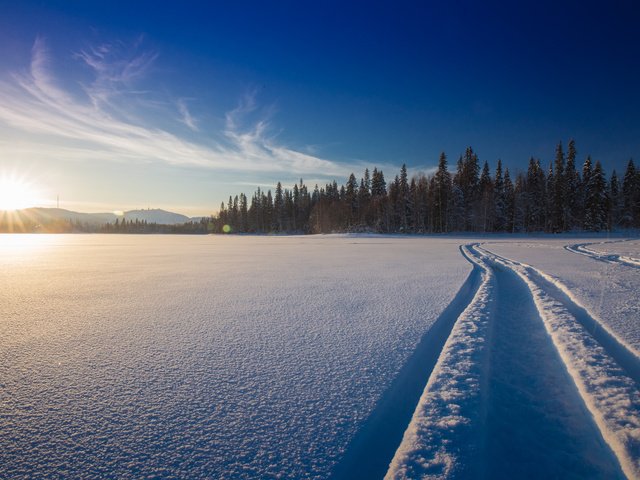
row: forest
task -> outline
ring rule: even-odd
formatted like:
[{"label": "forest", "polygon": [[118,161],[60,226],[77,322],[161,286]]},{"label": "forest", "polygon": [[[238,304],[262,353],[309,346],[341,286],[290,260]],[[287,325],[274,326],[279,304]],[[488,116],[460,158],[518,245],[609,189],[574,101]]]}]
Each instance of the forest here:
[{"label": "forest", "polygon": [[446,155],[442,152],[436,172],[431,175],[420,174],[409,178],[404,164],[393,180],[387,182],[382,171],[374,168],[372,173],[367,169],[359,180],[352,172],[345,185],[338,186],[336,181],[310,191],[303,181],[289,189],[278,183],[274,193],[258,189],[249,200],[242,192],[221,205],[218,216],[211,216],[209,230],[218,233],[317,233],[350,232],[405,233],[491,232],[535,232],[602,231],[640,227],[640,174],[631,158],[621,179],[614,169],[608,179],[599,161],[593,162],[589,155],[579,167],[575,142],[570,140],[565,154],[561,143],[557,145],[554,159],[546,169],[538,159],[531,158],[526,172],[517,172],[514,177],[499,159],[493,174],[486,160],[481,168],[478,157],[470,146],[458,160],[454,173],[450,173]]}]

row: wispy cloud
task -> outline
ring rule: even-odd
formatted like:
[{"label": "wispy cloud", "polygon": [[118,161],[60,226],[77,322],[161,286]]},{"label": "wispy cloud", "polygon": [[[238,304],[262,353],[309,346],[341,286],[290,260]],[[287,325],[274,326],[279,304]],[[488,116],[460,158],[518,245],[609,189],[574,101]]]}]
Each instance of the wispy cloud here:
[{"label": "wispy cloud", "polygon": [[[59,85],[53,73],[50,53],[43,39],[39,38],[34,42],[29,70],[0,80],[0,123],[29,135],[29,143],[11,145],[11,138],[0,141],[0,148],[53,158],[63,157],[89,161],[160,162],[171,165],[195,167],[224,171],[277,173],[282,171],[287,174],[344,177],[350,173],[349,166],[298,151],[280,143],[270,133],[272,129],[268,118],[249,121],[257,109],[255,93],[246,94],[234,109],[226,113],[224,130],[212,138],[206,138],[202,133],[200,143],[189,141],[168,130],[154,127],[114,107],[114,97],[131,95],[138,80],[148,73],[157,57],[158,53],[142,51],[138,41],[130,48],[121,43],[105,44],[79,52],[75,55],[93,70],[96,79],[90,84],[83,86],[88,97],[81,99]],[[190,114],[185,101],[177,101],[180,121],[196,132],[204,130]]]},{"label": "wispy cloud", "polygon": [[191,114],[184,100],[180,98],[177,102],[177,107],[181,117],[179,121],[183,123],[187,126],[192,130],[198,132],[199,130],[197,123],[195,119]]}]

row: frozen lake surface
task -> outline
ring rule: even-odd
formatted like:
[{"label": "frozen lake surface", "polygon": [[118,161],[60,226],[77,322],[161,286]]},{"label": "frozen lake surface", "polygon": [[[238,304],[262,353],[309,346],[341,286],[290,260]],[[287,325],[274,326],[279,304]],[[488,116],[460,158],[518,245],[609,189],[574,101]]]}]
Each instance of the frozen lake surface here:
[{"label": "frozen lake surface", "polygon": [[427,330],[452,300],[472,269],[459,251],[460,240],[450,239],[325,236],[296,237],[146,236],[89,235],[21,236],[0,237],[0,476],[27,479],[35,476],[92,477],[326,478],[345,453],[350,442]]},{"label": "frozen lake surface", "polygon": [[0,478],[379,478],[400,479],[429,478],[640,478],[640,258],[637,239],[561,236],[420,237],[351,235],[267,237],[238,236],[0,235]]}]

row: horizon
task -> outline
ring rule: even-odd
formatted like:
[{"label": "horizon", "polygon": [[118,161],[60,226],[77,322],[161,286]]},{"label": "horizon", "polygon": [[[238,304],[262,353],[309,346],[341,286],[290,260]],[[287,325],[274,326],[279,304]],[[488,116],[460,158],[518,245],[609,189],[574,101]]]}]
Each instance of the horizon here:
[{"label": "horizon", "polygon": [[579,165],[588,154],[608,171],[622,172],[627,161],[640,151],[640,94],[633,81],[640,72],[640,44],[634,33],[640,15],[629,2],[602,10],[596,4],[570,3],[552,7],[544,2],[528,8],[498,2],[481,8],[471,2],[446,6],[401,4],[395,7],[325,4],[300,8],[291,3],[214,6],[195,3],[170,8],[141,2],[123,7],[97,3],[29,1],[6,5],[0,23],[0,159],[0,177],[28,186],[39,206],[51,208],[59,195],[61,207],[82,212],[109,212],[147,206],[194,216],[210,216],[231,196],[275,187],[279,180],[287,188],[302,179],[311,187],[336,180],[341,185],[352,172],[360,179],[365,168],[379,167],[391,179],[404,163],[411,174],[435,170],[440,152],[446,152],[451,167],[469,144],[494,172],[498,158],[515,174],[534,156],[546,166],[553,160],[556,143],[576,139]]}]

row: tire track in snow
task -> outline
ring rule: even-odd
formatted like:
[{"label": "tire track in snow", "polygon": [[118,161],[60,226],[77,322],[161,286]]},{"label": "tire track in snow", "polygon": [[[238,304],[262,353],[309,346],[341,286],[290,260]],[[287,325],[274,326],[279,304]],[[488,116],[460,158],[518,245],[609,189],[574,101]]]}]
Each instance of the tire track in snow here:
[{"label": "tire track in snow", "polygon": [[413,353],[402,368],[388,389],[377,403],[376,407],[349,445],[343,457],[333,471],[331,478],[348,480],[382,478],[387,470],[405,431],[424,388],[456,321],[462,312],[469,304],[480,287],[484,270],[473,261],[473,268],[455,297],[421,339]]},{"label": "tire track in snow", "polygon": [[385,479],[447,478],[479,478],[478,459],[481,453],[484,393],[481,387],[486,371],[487,350],[486,345],[495,292],[495,279],[490,269],[475,259],[467,247],[461,247],[462,254],[482,272],[482,283],[473,298],[458,318],[431,374],[411,420],[387,472]]},{"label": "tire track in snow", "polygon": [[466,258],[483,268],[483,282],[474,299],[459,318],[431,376],[387,474],[387,479],[440,478],[582,478],[586,477],[619,478],[623,476],[613,454],[607,445],[548,337],[527,285],[510,270],[497,265],[468,245]]},{"label": "tire track in snow", "polygon": [[[632,257],[610,253],[598,252],[586,247],[597,243],[580,243],[576,244],[566,245],[564,248],[568,251],[599,261],[606,263],[619,264],[634,268],[640,268],[640,260]],[[619,241],[614,242],[599,242],[596,244],[613,243],[618,243]]]},{"label": "tire track in snow", "polygon": [[[640,394],[637,374],[638,358],[611,334],[593,319],[584,308],[575,302],[570,293],[561,283],[529,265],[504,258],[483,249],[478,249],[482,256],[511,270],[526,283],[545,327],[588,409],[591,413],[604,439],[615,454],[627,478],[640,478]],[[595,330],[591,329],[593,325],[599,326]]]}]

